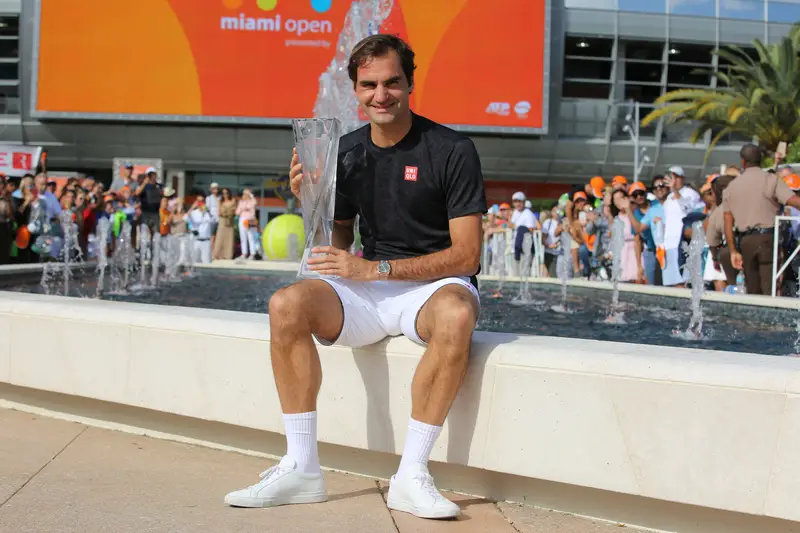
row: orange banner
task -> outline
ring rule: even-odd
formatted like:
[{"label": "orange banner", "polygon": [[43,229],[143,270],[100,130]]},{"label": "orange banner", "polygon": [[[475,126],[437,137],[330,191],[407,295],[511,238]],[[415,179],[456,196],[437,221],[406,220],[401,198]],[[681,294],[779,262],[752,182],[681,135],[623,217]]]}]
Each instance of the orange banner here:
[{"label": "orange banner", "polygon": [[[319,77],[331,63],[351,0],[339,0],[40,0],[39,59],[35,111],[42,116],[64,114],[95,116],[111,115],[176,116],[219,118],[243,117],[288,119],[313,115]],[[417,67],[411,105],[416,112],[445,124],[543,129],[545,125],[543,109],[546,44],[546,0],[394,0],[393,10],[380,29],[407,39],[415,50]]]}]

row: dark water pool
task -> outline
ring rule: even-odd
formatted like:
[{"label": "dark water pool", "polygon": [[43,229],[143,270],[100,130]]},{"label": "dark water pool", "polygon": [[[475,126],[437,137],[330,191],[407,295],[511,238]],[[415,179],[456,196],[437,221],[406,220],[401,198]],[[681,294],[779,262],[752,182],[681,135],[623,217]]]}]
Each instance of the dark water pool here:
[{"label": "dark water pool", "polygon": [[[486,331],[506,332],[670,346],[679,346],[774,355],[788,355],[794,351],[793,345],[797,335],[795,325],[800,315],[797,311],[708,302],[703,304],[705,323],[703,340],[685,340],[674,335],[674,331],[686,329],[690,318],[689,301],[684,299],[625,293],[619,295],[626,324],[616,325],[602,323],[607,316],[611,295],[610,291],[570,287],[568,301],[569,314],[556,313],[550,308],[560,303],[560,287],[547,285],[531,285],[531,305],[515,305],[513,301],[519,291],[516,285],[507,283],[500,298],[491,298],[497,284],[484,281],[481,285],[482,309],[478,329]],[[295,273],[269,273],[241,271],[206,271],[176,283],[162,285],[159,289],[125,295],[105,295],[103,299],[163,305],[197,307],[262,313],[266,313],[271,293],[295,280]],[[42,292],[38,274],[0,278],[0,290],[28,292]],[[70,296],[86,297],[95,295],[96,282],[88,275],[72,283]]]}]

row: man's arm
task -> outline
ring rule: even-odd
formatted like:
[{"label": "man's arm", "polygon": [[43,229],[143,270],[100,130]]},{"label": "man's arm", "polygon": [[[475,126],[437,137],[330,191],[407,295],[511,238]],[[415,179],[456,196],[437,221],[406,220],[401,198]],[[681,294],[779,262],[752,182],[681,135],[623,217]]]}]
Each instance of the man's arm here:
[{"label": "man's arm", "polygon": [[335,220],[334,222],[332,234],[332,246],[341,250],[348,250],[352,245],[354,241],[354,228],[355,218],[348,220]]},{"label": "man's arm", "polygon": [[735,220],[733,214],[730,212],[724,212],[724,220],[725,234],[728,246],[731,253],[738,253],[736,249],[735,242],[734,226]]},{"label": "man's arm", "polygon": [[451,240],[451,246],[445,250],[413,258],[393,260],[389,261],[391,268],[390,280],[427,281],[456,276],[471,276],[477,273],[480,265],[481,247],[481,214],[474,214],[456,218],[450,220],[449,225]]}]

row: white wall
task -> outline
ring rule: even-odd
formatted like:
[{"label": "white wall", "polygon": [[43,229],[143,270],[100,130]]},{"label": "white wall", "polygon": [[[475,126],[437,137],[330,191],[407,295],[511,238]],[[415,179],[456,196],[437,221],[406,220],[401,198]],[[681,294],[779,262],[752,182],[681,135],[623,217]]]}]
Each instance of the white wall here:
[{"label": "white wall", "polygon": [[[800,460],[800,359],[553,338],[477,333],[469,375],[433,454],[433,459],[499,472],[669,501],[757,515],[800,520]],[[280,433],[283,428],[269,360],[268,319],[267,315],[133,304],[0,292],[0,382],[113,402]],[[355,448],[400,453],[410,408],[409,385],[422,349],[401,337],[366,349],[321,348],[324,376],[319,405],[319,434],[322,441]]]}]

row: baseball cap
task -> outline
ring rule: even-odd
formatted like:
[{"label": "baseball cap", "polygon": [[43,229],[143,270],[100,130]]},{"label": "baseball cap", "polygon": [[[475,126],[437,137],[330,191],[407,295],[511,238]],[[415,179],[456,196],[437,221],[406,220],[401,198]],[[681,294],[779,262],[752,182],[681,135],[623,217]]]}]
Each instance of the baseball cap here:
[{"label": "baseball cap", "polygon": [[157,172],[156,168],[151,166],[146,169],[146,174],[157,173]]},{"label": "baseball cap", "polygon": [[501,209],[510,209],[511,206],[507,203],[503,202],[505,203],[501,203],[499,207]]},{"label": "baseball cap", "polygon": [[592,190],[595,197],[599,198],[603,196],[603,189],[605,188],[606,184],[605,180],[600,176],[594,176],[590,181],[590,186]]},{"label": "baseball cap", "polygon": [[212,189],[215,188],[219,188],[219,184],[216,182],[214,182],[210,184],[210,188]]},{"label": "baseball cap", "polygon": [[796,191],[800,190],[800,177],[796,174],[792,174],[785,177],[784,180],[786,184],[791,190]]},{"label": "baseball cap", "polygon": [[612,184],[616,184],[627,185],[628,183],[627,179],[625,177],[621,175],[616,175],[612,180]]},{"label": "baseball cap", "polygon": [[669,172],[676,175],[684,177],[685,176],[684,169],[680,166],[673,166],[668,169],[668,173]]},{"label": "baseball cap", "polygon": [[512,196],[512,201],[525,201],[526,199],[526,195],[522,192],[521,191],[514,193]]},{"label": "baseball cap", "polygon": [[641,182],[637,181],[630,185],[628,189],[628,194],[631,195],[635,192],[638,191],[646,192],[646,186]]},{"label": "baseball cap", "polygon": [[578,191],[574,193],[573,197],[573,201],[576,201],[580,199],[588,202],[588,198],[586,194],[582,191]]},{"label": "baseball cap", "polygon": [[134,165],[130,163],[126,163],[124,166],[124,168],[128,169],[132,169],[134,166]]},{"label": "baseball cap", "polygon": [[532,202],[529,200],[525,200],[524,205],[525,208],[531,209],[532,207]]}]

